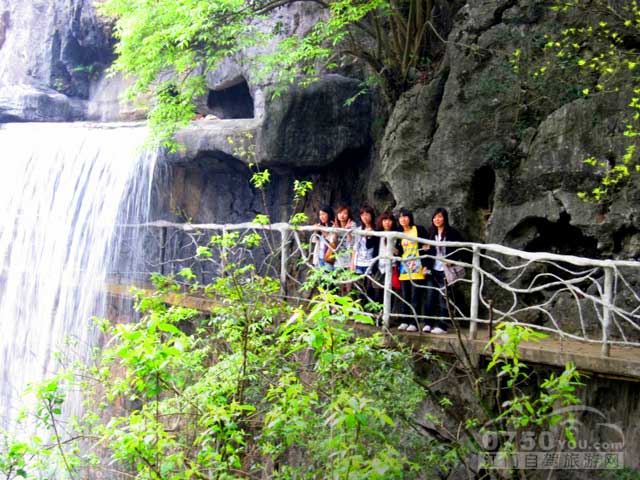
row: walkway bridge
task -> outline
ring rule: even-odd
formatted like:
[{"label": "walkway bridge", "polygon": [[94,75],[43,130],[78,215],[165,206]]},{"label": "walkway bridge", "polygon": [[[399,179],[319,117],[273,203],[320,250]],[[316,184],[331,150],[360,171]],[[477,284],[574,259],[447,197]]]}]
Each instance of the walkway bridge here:
[{"label": "walkway bridge", "polygon": [[[586,373],[640,380],[640,261],[602,260],[538,252],[526,252],[498,245],[463,242],[438,242],[419,239],[422,244],[448,247],[458,252],[456,261],[445,257],[437,259],[465,267],[465,277],[453,285],[455,302],[450,300],[454,327],[445,335],[399,332],[392,326],[402,320],[401,305],[404,301],[393,288],[390,272],[381,278],[369,274],[356,277],[356,283],[368,279],[382,304],[381,311],[370,311],[379,326],[390,334],[401,334],[406,341],[419,345],[429,344],[433,350],[452,354],[461,340],[474,355],[488,355],[487,346],[490,333],[500,322],[513,322],[547,334],[547,338],[539,342],[521,344],[522,359],[528,362],[560,366],[570,361]],[[219,275],[227,262],[253,263],[261,274],[279,278],[283,297],[292,302],[309,301],[299,289],[312,270],[313,240],[323,231],[336,233],[343,243],[348,236],[364,235],[387,238],[387,249],[380,252],[377,261],[388,266],[400,259],[392,254],[395,239],[414,239],[399,232],[376,232],[309,226],[294,226],[285,223],[269,224],[183,224],[160,221],[146,224],[118,226],[119,262],[112,273],[115,283],[109,288],[113,294],[123,294],[131,283],[146,283],[152,271],[170,275],[188,267],[203,284]],[[218,242],[219,251],[202,256],[202,247],[211,245],[211,237],[232,238],[233,242]],[[209,309],[208,299],[183,297],[178,301],[203,310]],[[420,324],[430,317],[414,311],[414,315]],[[359,325],[358,329],[365,331],[377,328]],[[145,252],[145,259],[136,258],[140,250]],[[337,282],[350,283],[353,279],[341,278]],[[426,289],[433,288],[426,285],[417,286]]]}]

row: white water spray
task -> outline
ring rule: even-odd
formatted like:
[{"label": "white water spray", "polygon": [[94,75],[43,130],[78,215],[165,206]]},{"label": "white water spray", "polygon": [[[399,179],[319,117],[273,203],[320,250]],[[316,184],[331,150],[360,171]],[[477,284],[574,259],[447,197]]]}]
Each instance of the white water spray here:
[{"label": "white water spray", "polygon": [[155,156],[141,151],[140,147],[147,133],[145,129],[137,126],[94,126],[79,124],[13,124],[0,127],[0,210],[2,214],[0,218],[0,426],[6,427],[21,405],[21,395],[27,383],[40,380],[55,371],[54,352],[62,349],[66,336],[75,336],[81,349],[92,347],[92,316],[103,314],[106,276],[114,249],[114,225],[119,222],[144,222],[148,206]]}]

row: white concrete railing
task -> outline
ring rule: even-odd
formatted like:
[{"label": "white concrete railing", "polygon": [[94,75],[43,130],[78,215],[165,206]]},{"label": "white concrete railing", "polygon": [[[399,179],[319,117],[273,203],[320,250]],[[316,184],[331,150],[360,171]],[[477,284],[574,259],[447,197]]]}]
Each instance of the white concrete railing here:
[{"label": "white concrete railing", "polygon": [[[626,345],[640,347],[640,261],[601,260],[547,253],[526,252],[494,244],[481,244],[466,242],[438,242],[419,239],[424,244],[446,246],[464,251],[470,260],[450,262],[467,267],[466,277],[454,287],[463,294],[465,304],[468,300],[469,309],[460,303],[452,305],[455,321],[469,322],[469,337],[475,339],[479,325],[503,322],[514,322],[565,338],[601,344],[602,356],[609,356],[610,345]],[[312,266],[308,241],[311,234],[321,231],[335,232],[345,238],[346,234],[387,237],[387,251],[379,253],[378,260],[389,266],[400,259],[393,256],[393,244],[396,239],[416,239],[399,232],[377,232],[309,226],[294,227],[285,223],[261,225],[251,223],[233,224],[183,224],[160,221],[141,225],[126,225],[121,227],[161,231],[159,261],[152,265],[165,273],[170,265],[183,265],[194,257],[196,245],[206,243],[212,231],[220,232],[259,233],[266,235],[270,260],[279,260],[277,266],[270,262],[261,262],[271,266],[271,274],[278,272],[284,293],[291,282],[298,282]],[[383,290],[382,322],[388,329],[392,318],[402,316],[393,309],[404,301],[391,287],[391,268],[387,268],[384,282],[375,285]],[[167,258],[167,246],[177,234],[186,235],[181,248],[173,251],[177,258]],[[420,321],[431,318],[416,312],[415,317]],[[419,284],[419,288],[434,288]]]}]

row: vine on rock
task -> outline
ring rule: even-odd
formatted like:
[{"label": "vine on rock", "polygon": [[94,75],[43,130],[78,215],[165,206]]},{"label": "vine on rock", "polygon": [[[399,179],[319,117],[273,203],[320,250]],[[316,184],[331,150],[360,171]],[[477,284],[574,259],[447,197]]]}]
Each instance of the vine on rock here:
[{"label": "vine on rock", "polygon": [[623,134],[628,143],[625,152],[620,159],[590,156],[583,161],[596,170],[601,179],[600,184],[589,191],[582,192],[578,195],[585,201],[600,202],[606,201],[630,181],[637,180],[640,172],[640,158],[638,154],[638,138],[640,134],[640,62],[638,58],[638,44],[640,40],[640,7],[637,0],[620,2],[601,0],[557,0],[552,8],[563,18],[563,28],[559,35],[546,35],[545,49],[549,56],[545,66],[538,71],[542,75],[548,74],[548,69],[566,64],[573,69],[577,69],[577,75],[591,85],[585,85],[581,91],[583,98],[607,97],[614,99],[619,96],[626,102],[628,109]]}]

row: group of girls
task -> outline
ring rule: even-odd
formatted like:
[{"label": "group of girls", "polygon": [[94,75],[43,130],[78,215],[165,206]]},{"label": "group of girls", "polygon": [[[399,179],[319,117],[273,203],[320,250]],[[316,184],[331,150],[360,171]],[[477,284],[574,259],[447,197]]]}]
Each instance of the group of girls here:
[{"label": "group of girls", "polygon": [[[339,207],[335,213],[329,205],[319,208],[317,226],[376,231],[401,232],[410,237],[394,241],[393,255],[401,259],[391,267],[397,270],[400,286],[399,290],[402,320],[397,330],[415,332],[422,326],[422,331],[437,334],[447,333],[448,325],[444,318],[449,316],[445,294],[445,265],[441,259],[459,260],[460,253],[449,247],[436,247],[420,243],[417,239],[441,241],[463,241],[460,233],[449,224],[448,211],[440,207],[434,211],[429,229],[415,223],[413,213],[405,208],[399,209],[397,218],[391,211],[385,211],[376,218],[372,207],[364,204],[359,210],[359,225],[355,222],[350,209],[344,205]],[[342,234],[326,231],[317,233],[312,239],[315,244],[313,262],[315,266],[329,270],[338,269],[348,269],[360,275],[367,275],[364,286],[367,298],[380,301],[380,282],[374,282],[371,278],[382,278],[386,273],[387,263],[378,261],[379,253],[387,251],[387,238],[353,234],[349,232]],[[346,295],[352,289],[352,283],[342,282],[341,293]],[[423,317],[425,322],[417,322],[418,316]],[[447,294],[453,293],[448,289]]]}]

